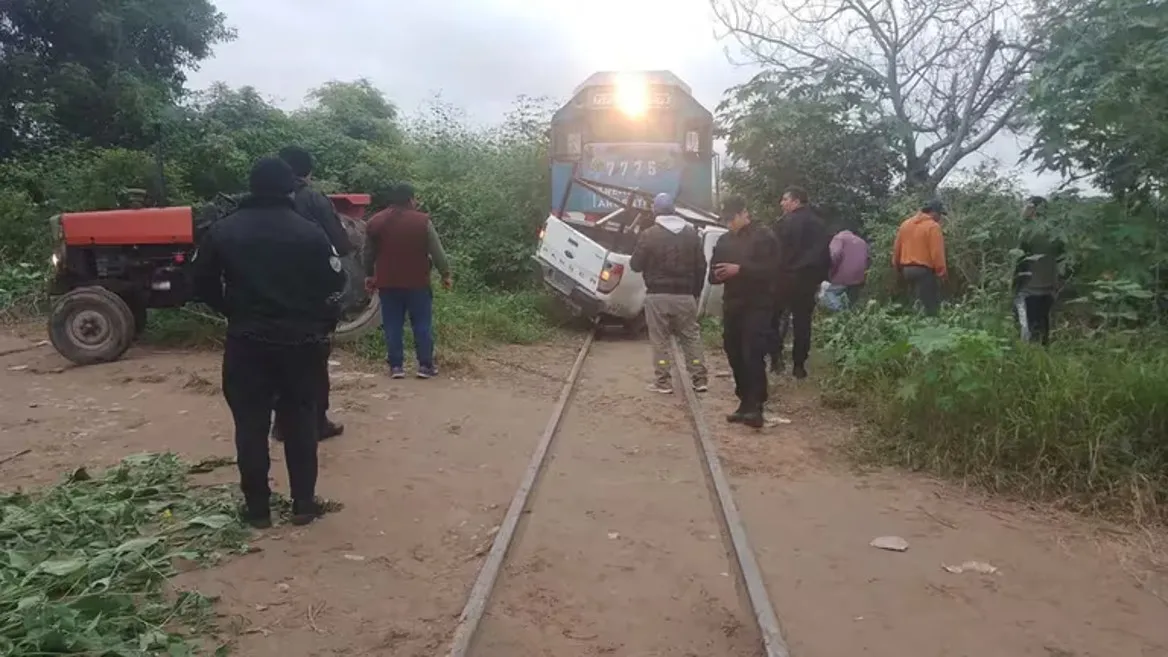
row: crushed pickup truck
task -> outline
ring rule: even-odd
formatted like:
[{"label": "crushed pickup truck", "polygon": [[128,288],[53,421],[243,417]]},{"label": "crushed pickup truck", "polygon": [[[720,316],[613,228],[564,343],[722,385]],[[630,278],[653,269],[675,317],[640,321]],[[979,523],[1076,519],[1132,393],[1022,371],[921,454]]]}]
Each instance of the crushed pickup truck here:
[{"label": "crushed pickup truck", "polygon": [[[543,281],[551,292],[575,315],[598,320],[602,324],[623,326],[631,333],[639,333],[645,325],[643,309],[646,291],[642,276],[628,267],[639,232],[653,223],[652,194],[640,190],[599,183],[575,176],[568,186],[579,185],[606,201],[613,211],[594,222],[570,219],[562,210],[550,214],[540,232],[537,252],[533,257],[539,264]],[[707,261],[711,257],[714,245],[727,230],[720,225],[714,213],[678,203],[675,213],[690,222],[699,231]],[[716,315],[721,313],[722,288],[706,283],[699,299],[699,315]]]}]

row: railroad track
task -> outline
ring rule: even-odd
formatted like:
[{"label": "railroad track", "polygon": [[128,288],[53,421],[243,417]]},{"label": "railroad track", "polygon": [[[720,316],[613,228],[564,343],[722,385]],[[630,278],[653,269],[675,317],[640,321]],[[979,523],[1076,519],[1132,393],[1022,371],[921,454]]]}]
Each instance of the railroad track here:
[{"label": "railroad track", "polygon": [[[623,556],[635,560],[655,577],[665,582],[666,592],[660,596],[665,607],[698,588],[705,596],[708,588],[717,588],[717,581],[702,580],[703,575],[668,571],[686,569],[707,572],[720,553],[729,563],[729,571],[720,574],[733,577],[741,614],[735,617],[750,616],[749,632],[740,634],[732,652],[770,657],[790,657],[743,524],[702,413],[701,404],[689,385],[677,385],[688,411],[693,443],[679,446],[662,442],[667,447],[698,457],[701,473],[688,478],[659,472],[679,469],[673,466],[648,474],[638,471],[635,476],[659,485],[644,494],[648,501],[629,499],[627,505],[621,498],[622,493],[597,493],[584,514],[594,515],[596,505],[603,507],[607,503],[611,515],[624,515],[627,527],[631,507],[642,503],[635,525],[651,535],[626,547]],[[596,445],[596,433],[604,433],[605,409],[574,409],[581,373],[593,351],[612,347],[598,346],[595,330],[583,342],[546,425],[469,595],[446,656],[451,657],[493,657],[500,654],[515,654],[517,649],[504,645],[485,646],[483,627],[493,623],[483,621],[487,616],[509,619],[523,615],[523,607],[550,606],[547,597],[556,598],[542,587],[536,599],[498,601],[497,583],[508,580],[506,567],[528,541],[539,543],[525,528],[528,524],[542,520],[545,534],[552,534],[558,526],[561,544],[569,543],[576,556],[538,566],[551,572],[549,587],[555,587],[560,577],[555,573],[558,563],[568,563],[578,577],[606,580],[605,572],[620,555],[609,554],[587,563],[589,551],[604,551],[608,545],[594,543],[560,520],[575,517],[582,509],[575,499],[604,488],[620,488],[622,475],[609,472],[606,480],[603,471],[616,469],[616,465],[600,466],[601,473],[581,471],[598,467],[570,467],[572,456],[566,456],[569,465],[561,469],[555,482],[540,483],[552,455],[565,450],[590,450],[591,461],[612,462],[604,453],[613,451],[613,445]],[[709,544],[694,547],[703,557],[675,554],[676,543],[700,540],[692,535],[676,535],[680,527],[707,527],[710,518],[688,518],[685,512],[701,515],[700,504],[687,506],[686,502],[705,497],[715,518],[724,550],[708,550]],[[658,622],[657,637],[682,631],[709,614],[707,610],[688,618],[688,608],[670,618],[667,610],[641,607],[623,612],[628,617],[641,617],[646,623]],[[623,587],[636,593],[647,587],[644,581],[635,581],[635,567],[626,565],[614,579],[625,579]],[[694,654],[711,654],[708,650],[715,647],[728,655],[731,649],[724,645],[707,644],[703,646],[672,646],[670,650],[695,648]],[[677,366],[685,361],[677,345],[672,344],[677,381],[687,381],[688,377]],[[585,631],[566,627],[559,631],[569,639],[595,638],[595,634],[579,637]],[[556,486],[570,486],[573,477],[582,484],[569,493],[557,494]],[[588,600],[576,608],[602,609],[605,602]],[[600,646],[600,653],[633,654],[612,646]],[[664,500],[674,500],[684,497],[685,502],[668,507]],[[649,605],[653,594],[647,593],[637,599]],[[568,596],[575,592],[572,583],[564,583]],[[651,537],[654,531],[669,533],[667,537]],[[611,632],[614,618],[610,615],[605,622]],[[493,605],[504,607],[496,613],[488,614]],[[707,532],[700,538],[717,539],[714,534]],[[552,652],[567,655],[571,647]],[[570,408],[575,419],[565,423]],[[533,621],[537,625],[547,625],[549,620]],[[609,540],[621,537],[614,532],[608,535]],[[575,463],[580,463],[587,459],[577,455]],[[601,586],[620,587],[620,582]],[[699,480],[704,480],[705,488],[701,488]],[[655,499],[661,506],[652,506]],[[663,613],[668,620],[660,621]]]}]

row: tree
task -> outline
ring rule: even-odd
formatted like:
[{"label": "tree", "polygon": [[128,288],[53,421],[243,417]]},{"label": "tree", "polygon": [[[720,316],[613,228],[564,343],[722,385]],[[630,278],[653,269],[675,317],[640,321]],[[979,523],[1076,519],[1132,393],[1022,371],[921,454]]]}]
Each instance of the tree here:
[{"label": "tree", "polygon": [[5,0],[0,11],[0,159],[25,150],[82,139],[94,146],[141,146],[153,138],[148,126],[161,108],[166,107],[181,95],[186,72],[210,55],[212,45],[233,38],[222,14],[207,0],[92,0],[84,3],[67,0]]},{"label": "tree", "polygon": [[930,194],[960,162],[1004,129],[1015,129],[1041,29],[1008,0],[804,0],[794,3],[763,0],[710,0],[718,19],[734,36],[751,59],[783,77],[789,85],[845,85],[876,109],[871,118],[891,128],[907,188]]},{"label": "tree", "polygon": [[732,90],[719,107],[719,135],[727,139],[728,153],[735,165],[725,170],[724,177],[728,187],[747,198],[759,212],[776,212],[785,187],[796,185],[807,189],[814,203],[827,218],[854,221],[879,210],[890,194],[897,162],[889,131],[866,115],[854,97],[847,94],[803,94],[801,90],[785,88],[762,76]]},{"label": "tree", "polygon": [[1168,182],[1168,67],[1168,4],[1162,0],[1094,0],[1059,9],[1063,17],[1051,34],[1045,55],[1036,67],[1028,108],[1036,131],[1034,145],[1026,154],[1048,170],[1091,177],[1099,186],[1118,196],[1161,188]]}]

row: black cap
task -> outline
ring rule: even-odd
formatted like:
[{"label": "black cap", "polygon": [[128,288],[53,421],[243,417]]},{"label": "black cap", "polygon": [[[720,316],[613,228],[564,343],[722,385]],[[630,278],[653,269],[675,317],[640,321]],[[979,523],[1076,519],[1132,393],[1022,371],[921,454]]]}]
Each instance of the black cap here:
[{"label": "black cap", "polygon": [[938,199],[934,199],[929,201],[922,206],[922,212],[943,215],[947,215],[947,212],[942,202]]},{"label": "black cap", "polygon": [[281,159],[272,157],[266,157],[257,161],[250,172],[249,181],[249,191],[255,196],[281,196],[291,194],[294,190],[296,179],[291,167]]}]

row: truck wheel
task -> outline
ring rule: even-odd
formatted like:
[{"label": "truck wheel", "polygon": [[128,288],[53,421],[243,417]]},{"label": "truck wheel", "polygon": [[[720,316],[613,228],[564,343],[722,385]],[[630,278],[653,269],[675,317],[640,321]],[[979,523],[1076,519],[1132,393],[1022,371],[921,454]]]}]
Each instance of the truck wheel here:
[{"label": "truck wheel", "polygon": [[381,314],[378,294],[372,294],[365,305],[356,311],[345,315],[338,324],[333,337],[337,340],[343,342],[352,341],[374,330],[381,325]]},{"label": "truck wheel", "polygon": [[121,357],[133,342],[135,325],[133,314],[128,305],[116,294],[104,288],[94,286],[74,289],[62,296],[55,304],[49,319],[49,338],[55,349],[63,356],[78,366],[113,361]]}]

